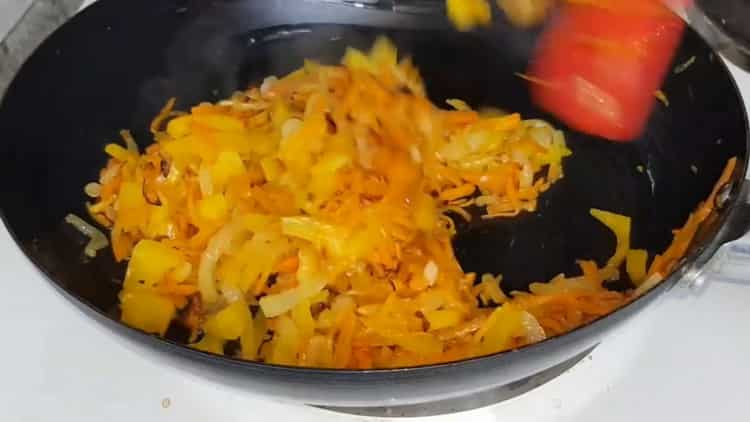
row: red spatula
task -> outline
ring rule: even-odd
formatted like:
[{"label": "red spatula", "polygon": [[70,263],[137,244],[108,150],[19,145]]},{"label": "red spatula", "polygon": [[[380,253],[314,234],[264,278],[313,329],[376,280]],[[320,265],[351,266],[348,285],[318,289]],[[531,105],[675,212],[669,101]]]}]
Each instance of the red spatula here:
[{"label": "red spatula", "polygon": [[[677,10],[686,15],[688,22],[714,47],[725,53],[733,53],[744,62],[750,63],[750,28],[747,23],[750,18],[750,0],[497,0],[498,5],[514,25],[525,27],[540,23],[555,3],[559,5],[535,50],[527,76],[534,99],[541,108],[555,115],[574,129],[610,140],[625,142],[634,140],[641,134],[656,103],[656,95],[668,71],[686,26],[686,21],[672,11]],[[479,24],[488,24],[491,17],[489,0],[447,0],[448,15],[459,30],[468,30]]]},{"label": "red spatula", "polygon": [[659,0],[570,0],[565,3],[549,25],[539,44],[528,73],[533,98],[540,107],[555,115],[576,130],[616,141],[631,141],[640,135],[655,104],[654,93],[660,88],[685,28],[685,22],[674,14]]}]

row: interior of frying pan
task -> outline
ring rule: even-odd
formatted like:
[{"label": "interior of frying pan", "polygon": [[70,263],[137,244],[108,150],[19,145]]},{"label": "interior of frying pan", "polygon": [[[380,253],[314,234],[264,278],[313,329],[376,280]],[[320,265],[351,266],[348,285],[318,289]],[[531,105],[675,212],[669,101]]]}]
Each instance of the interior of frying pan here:
[{"label": "interior of frying pan", "polygon": [[[502,23],[474,33],[453,33],[444,19],[304,1],[284,0],[187,1],[103,0],[74,19],[50,38],[24,66],[4,99],[0,113],[1,158],[0,201],[6,224],[24,251],[54,282],[95,309],[115,319],[118,315],[118,295],[125,267],[115,264],[109,250],[88,261],[82,253],[86,239],[62,221],[68,212],[85,216],[83,185],[98,178],[98,171],[105,163],[104,145],[118,138],[119,129],[132,129],[141,148],[151,143],[147,124],[170,97],[177,97],[177,108],[185,109],[201,101],[216,101],[269,75],[283,75],[299,67],[305,57],[336,63],[348,45],[367,49],[377,35],[386,34],[398,45],[402,54],[412,56],[422,72],[431,99],[439,105],[449,98],[460,98],[475,106],[492,106],[523,113],[524,117],[549,119],[564,129],[573,155],[564,162],[565,177],[541,198],[538,211],[515,218],[462,224],[454,246],[465,270],[504,274],[504,290],[523,290],[532,282],[548,280],[559,273],[577,274],[576,259],[594,259],[603,265],[614,250],[615,236],[589,215],[589,208],[601,208],[633,217],[632,246],[657,253],[667,248],[673,230],[683,224],[691,211],[707,196],[729,157],[746,155],[746,115],[732,78],[718,57],[693,33],[687,35],[674,63],[695,59],[687,71],[670,74],[663,88],[670,105],[658,104],[641,140],[625,144],[607,142],[569,130],[531,105],[526,83],[513,74],[526,70],[529,49],[537,34],[515,30]],[[172,340],[180,340],[180,332],[171,329]]]}]

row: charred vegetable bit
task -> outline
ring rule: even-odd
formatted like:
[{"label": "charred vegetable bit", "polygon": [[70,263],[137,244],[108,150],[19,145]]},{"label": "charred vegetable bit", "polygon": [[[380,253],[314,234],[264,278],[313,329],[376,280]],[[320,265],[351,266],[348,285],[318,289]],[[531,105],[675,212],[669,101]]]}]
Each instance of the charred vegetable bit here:
[{"label": "charred vegetable bit", "polygon": [[[600,210],[591,213],[616,234],[617,246],[610,261],[602,269],[595,262],[581,261],[582,275],[533,284],[529,292],[503,292],[500,275],[469,275],[462,270],[451,247],[455,224],[449,215],[472,218],[466,207],[478,208],[485,218],[504,218],[536,210],[538,197],[563,177],[563,159],[570,155],[563,134],[545,122],[496,111],[478,112],[461,100],[450,100],[452,109],[439,109],[428,100],[418,72],[409,59],[400,59],[392,43],[380,38],[369,53],[350,49],[338,67],[307,61],[303,68],[279,79],[273,78],[217,104],[200,104],[186,113],[176,113],[171,100],[152,124],[155,142],[141,152],[125,131],[126,148],[113,143],[104,149],[111,158],[101,175],[89,213],[109,230],[115,258],[129,263],[119,302],[125,324],[162,336],[173,321],[190,329],[194,348],[219,355],[227,351],[246,359],[278,364],[333,368],[385,368],[451,361],[512,349],[558,335],[610,312],[628,301],[628,294],[609,292],[602,283],[617,277],[623,265],[641,279],[645,264],[630,248],[630,219]],[[658,258],[665,263],[682,248]]]}]

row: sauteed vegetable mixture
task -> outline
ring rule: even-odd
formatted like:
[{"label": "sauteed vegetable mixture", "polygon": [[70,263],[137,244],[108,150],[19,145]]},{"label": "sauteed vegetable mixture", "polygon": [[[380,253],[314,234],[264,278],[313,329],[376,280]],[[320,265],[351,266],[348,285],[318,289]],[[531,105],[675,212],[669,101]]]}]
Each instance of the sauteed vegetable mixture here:
[{"label": "sauteed vegetable mixture", "polygon": [[[172,100],[150,125],[155,142],[141,152],[128,132],[123,132],[125,146],[110,143],[105,150],[110,158],[98,181],[85,188],[94,201],[88,209],[97,223],[109,229],[115,259],[128,262],[120,299],[122,321],[130,326],[162,336],[173,323],[189,328],[195,349],[275,364],[330,368],[374,368],[403,367],[458,360],[508,350],[558,335],[607,314],[659,282],[685,252],[698,226],[713,209],[713,195],[676,234],[673,246],[648,266],[648,252],[630,249],[630,217],[592,209],[591,216],[614,231],[618,244],[606,266],[580,260],[582,275],[533,284],[528,292],[503,292],[501,275],[464,273],[451,246],[456,219],[507,218],[536,210],[539,197],[563,176],[563,162],[571,153],[562,133],[545,122],[496,111],[476,111],[457,98],[442,109],[429,101],[418,71],[408,58],[400,59],[393,44],[380,38],[370,52],[349,49],[338,67],[308,61],[299,70],[280,79],[269,77],[259,85],[216,104],[199,104],[186,113],[175,111]],[[619,278],[626,270],[638,288],[626,293],[608,291],[602,283]],[[93,239],[87,254],[108,244],[77,219],[69,219]],[[730,163],[720,185],[731,176],[735,161]]]}]

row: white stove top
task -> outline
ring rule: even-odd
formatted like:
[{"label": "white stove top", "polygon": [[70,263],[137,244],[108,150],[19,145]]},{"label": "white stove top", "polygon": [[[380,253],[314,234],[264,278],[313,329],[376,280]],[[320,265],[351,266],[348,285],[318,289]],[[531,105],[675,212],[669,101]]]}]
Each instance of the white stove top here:
[{"label": "white stove top", "polygon": [[[246,391],[237,391],[173,368],[165,358],[121,338],[82,313],[49,284],[15,246],[3,225],[0,229],[0,262],[7,294],[0,295],[0,331],[3,337],[0,364],[0,406],[9,421],[65,421],[90,422],[177,421],[182,422],[278,420],[331,421],[380,420],[336,413],[304,406],[280,403]],[[669,420],[676,416],[681,422],[730,421],[746,419],[747,403],[745,384],[750,377],[750,336],[746,335],[750,312],[750,284],[728,282],[715,275],[699,293],[680,286],[623,328],[567,373],[529,393],[498,405],[453,415],[415,419],[422,421],[533,421],[618,422]],[[750,100],[750,76],[732,67],[746,100]],[[750,281],[750,262],[746,272],[733,273]]]}]

